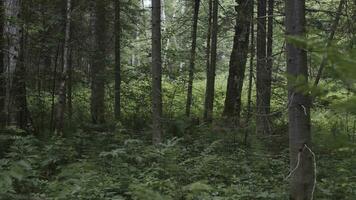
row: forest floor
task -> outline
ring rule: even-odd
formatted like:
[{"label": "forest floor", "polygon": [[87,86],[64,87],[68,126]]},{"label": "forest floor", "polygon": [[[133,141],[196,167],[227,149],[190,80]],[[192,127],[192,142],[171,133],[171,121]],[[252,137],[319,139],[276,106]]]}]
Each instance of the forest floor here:
[{"label": "forest floor", "polygon": [[[257,139],[251,134],[248,147],[243,142],[244,134],[216,129],[212,131],[207,126],[195,127],[190,133],[180,137],[172,137],[158,146],[152,146],[149,141],[149,134],[132,134],[125,130],[113,132],[78,131],[70,137],[62,138],[52,138],[41,141],[32,136],[24,136],[2,135],[0,142],[8,144],[12,143],[8,147],[2,146],[7,149],[6,153],[0,161],[0,199],[116,199],[158,200],[181,199],[223,200],[250,199],[288,199],[288,182],[286,178],[289,172],[288,145],[286,136],[277,136],[261,139]],[[351,142],[347,136],[341,135],[336,136],[321,131],[314,134],[314,143],[313,148],[316,155],[317,173],[317,182],[315,194],[315,199],[335,199],[354,200],[356,196],[356,168],[355,143]]]}]

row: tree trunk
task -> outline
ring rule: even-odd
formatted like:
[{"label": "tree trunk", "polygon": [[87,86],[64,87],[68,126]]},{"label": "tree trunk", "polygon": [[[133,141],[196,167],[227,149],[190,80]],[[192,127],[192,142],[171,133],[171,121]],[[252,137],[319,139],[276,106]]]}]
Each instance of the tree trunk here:
[{"label": "tree trunk", "polygon": [[5,72],[4,57],[4,53],[3,49],[5,49],[4,34],[4,25],[5,21],[4,10],[4,4],[3,0],[0,0],[0,6],[1,4],[0,11],[0,128],[6,125],[6,114],[4,108],[5,110],[5,106],[6,86],[6,81],[5,76],[6,78]]},{"label": "tree trunk", "polygon": [[186,116],[189,117],[191,112],[192,98],[192,93],[194,76],[194,72],[196,56],[196,49],[197,33],[197,29],[199,13],[200,4],[200,0],[195,0],[194,7],[193,21],[191,37],[192,39],[191,49],[190,56],[189,75],[188,82],[187,98],[186,105]]},{"label": "tree trunk", "polygon": [[[208,123],[211,123],[213,119],[213,109],[215,81],[216,62],[217,56],[217,44],[218,22],[218,7],[219,5],[218,0],[213,0],[213,4],[214,5],[210,6],[211,2],[209,2],[209,11],[211,7],[212,9],[212,27],[208,29],[209,33],[208,34],[208,44],[210,44],[210,33],[211,35],[211,47],[208,45],[210,48],[206,50],[209,51],[208,58],[210,58],[210,62],[207,66],[207,72],[206,91],[205,95],[204,114],[204,121]],[[211,18],[211,16],[210,18],[211,12],[210,10],[209,13],[209,22]],[[209,28],[210,26],[210,21],[209,23]],[[210,32],[211,29],[211,34]]]},{"label": "tree trunk", "polygon": [[53,131],[55,130],[54,117],[55,119],[55,98],[56,88],[57,72],[58,60],[60,48],[60,44],[57,45],[56,53],[54,61],[54,67],[52,77],[53,75],[52,84],[51,105],[51,109],[50,126],[50,130]]},{"label": "tree trunk", "polygon": [[115,119],[118,120],[120,119],[121,109],[121,96],[120,98],[121,90],[121,69],[120,62],[121,64],[120,57],[120,45],[121,33],[120,14],[120,1],[116,0],[115,3],[115,53],[115,102],[114,109]]},{"label": "tree trunk", "polygon": [[154,144],[159,144],[162,140],[162,127],[161,123],[162,113],[162,91],[161,87],[162,77],[162,71],[161,48],[161,4],[160,0],[152,0],[152,125],[153,133],[152,138]]},{"label": "tree trunk", "polygon": [[266,56],[267,56],[266,38],[267,31],[266,30],[266,15],[267,7],[266,0],[259,0],[257,5],[258,5],[257,33],[257,69],[256,92],[256,112],[257,110],[256,119],[256,131],[258,135],[269,135],[271,131],[269,116],[270,108],[271,86],[271,69],[268,68]]},{"label": "tree trunk", "polygon": [[274,4],[275,0],[268,0],[268,11],[267,38],[267,58],[266,63],[268,75],[268,80],[267,78],[268,84],[266,87],[269,93],[268,95],[267,93],[268,99],[268,106],[267,104],[268,111],[268,115],[270,112],[270,108],[271,88],[272,75],[273,61],[273,36],[273,24],[274,16],[273,18],[274,12]]},{"label": "tree trunk", "polygon": [[92,122],[95,124],[103,124],[105,121],[104,115],[105,113],[105,74],[106,68],[105,64],[106,60],[106,43],[105,45],[106,37],[106,21],[105,17],[106,9],[105,11],[106,1],[102,0],[95,0],[95,12],[94,33],[95,37],[94,41],[95,45],[93,53],[93,60],[91,72],[92,77],[91,90],[91,108]]},{"label": "tree trunk", "polygon": [[19,59],[20,53],[19,51],[21,47],[21,32],[19,24],[20,4],[21,6],[20,0],[5,0],[4,3],[5,22],[4,31],[5,38],[7,39],[7,45],[6,68],[4,74],[6,84],[5,93],[5,107],[6,125],[11,125],[18,126],[19,124],[17,117],[19,110],[16,104],[17,103],[18,93],[16,90],[18,86],[16,82],[16,75]]},{"label": "tree trunk", "polygon": [[27,106],[26,77],[26,69],[24,56],[25,48],[24,50],[25,46],[23,27],[21,27],[20,32],[20,45],[18,61],[16,64],[15,74],[14,79],[14,83],[13,87],[14,87],[13,95],[15,99],[15,106],[17,110],[16,113],[16,118],[17,126],[22,129],[24,130],[28,130],[29,126],[28,125],[29,114]]},{"label": "tree trunk", "polygon": [[[310,118],[310,99],[306,92],[296,89],[295,82],[291,78],[288,80],[289,118],[289,135],[290,157],[290,168],[292,171],[290,183],[290,200],[307,200],[312,199],[315,185],[314,180],[315,176],[313,166],[313,154],[309,148],[311,147]],[[287,0],[285,9],[286,17],[286,35],[294,37],[305,37],[305,1],[303,0],[298,1],[292,0]],[[305,50],[297,47],[287,41],[286,49],[287,51],[287,72],[288,76],[297,77],[303,76],[306,84],[308,84],[308,77],[307,54]]]},{"label": "tree trunk", "polygon": [[60,80],[58,94],[57,112],[56,115],[56,125],[55,132],[60,135],[64,134],[63,133],[64,123],[64,116],[66,104],[66,87],[68,79],[68,71],[69,47],[71,19],[71,0],[67,0],[66,11],[65,31],[65,35],[63,49],[63,67],[62,72],[60,76]]},{"label": "tree trunk", "polygon": [[250,29],[251,35],[250,48],[250,52],[249,71],[248,90],[247,102],[247,106],[246,123],[247,125],[249,122],[251,117],[251,113],[252,95],[252,87],[254,69],[253,66],[255,54],[255,42],[254,23],[254,14],[253,16],[254,9],[254,5],[252,2],[251,11],[252,15],[251,18]]},{"label": "tree trunk", "polygon": [[234,119],[233,121],[239,124],[240,119],[241,105],[241,96],[246,65],[247,61],[249,41],[250,27],[251,18],[253,13],[251,11],[252,1],[248,0],[237,0],[236,3],[238,4],[235,9],[237,14],[235,29],[235,33],[233,47],[231,54],[229,66],[229,73],[228,78],[226,95],[224,108],[223,115],[230,119]]},{"label": "tree trunk", "polygon": [[72,102],[72,97],[73,79],[73,56],[72,58],[73,49],[71,49],[69,50],[68,71],[68,82],[67,87],[68,91],[67,95],[68,105],[68,118],[69,124],[71,127],[72,123],[73,107]]},{"label": "tree trunk", "polygon": [[[213,3],[213,0],[209,0],[208,17],[208,27],[207,34],[206,57],[206,70],[208,75],[208,71],[210,68],[211,62],[210,57],[211,59],[211,46],[212,22]],[[204,109],[204,114],[203,119],[206,123],[207,121],[207,113],[208,115],[206,108],[206,98],[205,96]]]}]

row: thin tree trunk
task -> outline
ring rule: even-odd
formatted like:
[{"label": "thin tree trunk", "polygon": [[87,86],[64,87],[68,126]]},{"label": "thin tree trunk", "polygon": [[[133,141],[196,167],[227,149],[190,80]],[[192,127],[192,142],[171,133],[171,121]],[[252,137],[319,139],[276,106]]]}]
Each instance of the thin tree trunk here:
[{"label": "thin tree trunk", "polygon": [[250,52],[249,71],[248,90],[247,103],[247,107],[246,124],[248,124],[250,120],[251,116],[251,112],[252,96],[252,87],[254,69],[253,66],[255,54],[255,41],[254,24],[254,20],[253,22],[254,16],[253,14],[254,10],[254,5],[252,5],[251,8],[251,13],[252,13],[250,26],[251,26],[250,30],[251,34],[250,48]]},{"label": "thin tree trunk", "polygon": [[[267,98],[268,105],[269,103],[270,105],[271,93],[271,83],[272,79],[273,59],[273,34],[274,6],[275,0],[268,0],[268,11],[267,38],[267,56],[266,63],[268,75],[268,84],[266,87],[267,91],[268,89],[268,94],[266,94]],[[271,106],[267,105],[266,110],[267,108],[267,114],[270,113],[270,107]]]},{"label": "thin tree trunk", "polygon": [[233,119],[233,122],[239,124],[241,111],[241,95],[243,86],[243,82],[245,74],[248,52],[250,28],[252,14],[251,10],[252,2],[251,0],[236,0],[237,5],[235,9],[237,14],[235,29],[235,33],[233,47],[231,54],[229,66],[229,72],[227,84],[227,89],[224,108],[223,115],[230,119]]},{"label": "thin tree trunk", "polygon": [[161,87],[162,77],[162,71],[161,48],[161,4],[160,0],[152,0],[152,119],[153,127],[152,125],[153,133],[152,138],[154,144],[159,144],[162,140],[162,127],[161,123],[162,113],[162,91]]},{"label": "thin tree trunk", "polygon": [[105,65],[106,59],[106,43],[105,45],[106,37],[106,9],[105,11],[106,2],[103,0],[96,0],[95,11],[95,22],[94,24],[95,28],[94,33],[95,31],[95,51],[94,51],[91,75],[92,75],[91,94],[91,108],[92,122],[95,124],[101,124],[105,123],[105,116],[104,118],[105,110],[105,73],[106,69]]},{"label": "thin tree trunk", "polygon": [[120,62],[121,64],[120,58],[121,54],[120,53],[120,47],[121,33],[120,14],[120,2],[117,0],[115,2],[115,102],[114,109],[115,119],[118,120],[120,119],[121,111],[121,96],[120,98],[121,90],[121,69]]},{"label": "thin tree trunk", "polygon": [[[48,60],[48,56],[45,55],[45,50],[44,52],[45,47],[45,43],[40,43],[39,55],[37,57],[37,64],[36,62],[37,70],[36,84],[37,86],[37,105],[36,105],[39,109],[38,116],[39,121],[36,126],[39,132],[43,131],[44,123],[44,116],[45,112],[44,107],[44,101],[42,92],[43,80],[42,73],[41,69],[42,61],[45,63],[42,63],[46,66]],[[41,26],[45,26],[46,24],[45,19],[45,13],[41,11]],[[45,34],[43,35],[42,35],[40,40],[46,41],[46,34]],[[40,9],[43,10],[45,9],[43,4],[40,4]]]},{"label": "thin tree trunk", "polygon": [[[168,76],[170,77],[172,76],[172,72],[170,67],[169,64],[170,64],[168,59],[167,58],[167,54],[169,49],[170,43],[170,37],[167,37],[165,44],[163,39],[162,45],[164,46],[162,54],[163,54],[163,60],[162,67],[168,71]],[[165,10],[166,6],[165,6],[166,4],[165,0],[161,0],[161,25],[162,33],[165,34],[166,32],[166,27],[167,29],[166,22],[166,14]]]},{"label": "thin tree trunk", "polygon": [[[340,1],[336,15],[335,19],[332,25],[330,34],[327,40],[326,47],[327,48],[329,48],[334,38],[335,33],[337,29],[341,17],[343,6],[344,8],[344,4],[346,4],[346,0],[340,0]],[[317,75],[314,82],[314,86],[316,86],[318,85],[322,75],[323,70],[325,67],[327,63],[327,59],[325,54],[322,59],[321,63],[319,67]]]},{"label": "thin tree trunk", "polygon": [[[39,109],[39,116],[40,121],[38,125],[37,126],[39,131],[41,131],[43,129],[44,119],[43,121],[44,114],[42,96],[42,81],[43,79],[41,75],[41,58],[43,57],[42,50],[40,50],[39,57],[38,55],[38,60],[36,64],[37,66],[37,75],[36,79],[37,85],[37,105]],[[45,48],[41,45],[40,49]]]},{"label": "thin tree trunk", "polygon": [[[208,5],[209,6],[208,11],[208,25],[207,29],[206,54],[206,70],[207,74],[209,69],[210,69],[211,61],[210,59],[211,55],[211,46],[212,22],[213,3],[213,0],[209,0]],[[204,108],[204,112],[203,119],[206,123],[207,119],[206,119],[207,117],[206,102],[206,98],[205,96]]]},{"label": "thin tree trunk", "polygon": [[[215,80],[216,63],[217,55],[217,44],[218,22],[218,7],[219,5],[218,0],[213,0],[213,4],[212,7],[210,5],[210,1],[209,4],[209,8],[211,8],[212,8],[212,22],[211,33],[210,32],[210,28],[208,28],[209,32],[209,34],[211,34],[211,47],[209,51],[210,51],[210,61],[207,67],[207,72],[206,91],[205,95],[204,114],[204,121],[208,123],[211,123],[213,119],[213,111]],[[208,35],[208,45],[210,42],[210,38]],[[209,11],[209,21],[210,19],[210,13],[211,11]]]},{"label": "thin tree trunk", "polygon": [[55,132],[60,135],[64,134],[63,133],[64,125],[64,115],[66,107],[66,87],[68,79],[68,71],[69,49],[70,32],[71,20],[71,0],[67,0],[66,11],[65,31],[65,35],[63,49],[63,67],[60,79],[58,94],[58,100],[56,118],[56,123]]},{"label": "thin tree trunk", "polygon": [[187,98],[186,105],[186,116],[189,117],[191,112],[192,98],[192,93],[194,76],[194,72],[196,56],[196,48],[197,34],[197,30],[198,20],[199,14],[200,0],[195,0],[194,7],[193,21],[191,37],[192,39],[191,49],[190,56],[189,75],[188,82]]},{"label": "thin tree trunk", "polygon": [[68,110],[68,120],[71,127],[72,121],[73,109],[72,100],[73,76],[73,60],[72,56],[73,50],[71,49],[69,50],[68,71],[68,82],[67,87],[68,91],[67,92]]},{"label": "thin tree trunk", "polygon": [[0,0],[0,6],[1,4],[0,11],[0,127],[1,127],[5,126],[6,122],[6,114],[4,108],[5,110],[5,106],[6,86],[6,81],[5,77],[6,77],[5,71],[4,58],[4,53],[3,49],[5,49],[4,34],[4,25],[5,21],[4,10],[4,4],[3,0]]},{"label": "thin tree trunk", "polygon": [[256,131],[258,135],[269,135],[271,131],[270,128],[270,121],[268,116],[270,108],[271,84],[271,69],[268,68],[266,56],[267,56],[266,38],[267,31],[266,30],[266,15],[267,7],[266,0],[259,0],[257,5],[258,5],[257,35],[257,70],[256,75],[257,73],[256,88],[256,109],[257,113],[256,118]]},{"label": "thin tree trunk", "polygon": [[54,120],[55,116],[55,102],[56,86],[57,72],[58,60],[60,47],[60,43],[59,45],[58,43],[57,48],[54,63],[54,67],[52,77],[53,75],[52,84],[52,90],[51,105],[51,109],[50,126],[50,130],[53,131],[55,130]]},{"label": "thin tree trunk", "polygon": [[[169,58],[168,53],[173,43],[174,46],[175,44],[175,48],[177,49],[179,48],[177,43],[176,36],[173,32],[172,36],[167,37],[166,43],[165,46],[163,53],[163,68],[167,69],[168,75],[172,80],[175,79],[174,70],[174,65],[170,59]],[[172,5],[168,5],[170,4],[164,0],[161,0],[162,6],[161,4],[162,9],[161,14],[162,12],[162,31],[163,33],[167,32],[167,28],[166,21],[167,16],[165,11],[166,5],[173,7],[173,9],[172,13],[173,13],[172,17],[173,19],[176,18],[176,10],[177,8],[176,1],[171,1]]]},{"label": "thin tree trunk", "polygon": [[[315,188],[315,184],[314,180],[315,176],[313,166],[313,159],[314,155],[311,151],[310,114],[310,98],[306,93],[297,89],[292,79],[288,79],[288,92],[289,106],[288,110],[289,114],[289,136],[290,158],[290,168],[292,172],[290,182],[290,200],[309,200],[313,198],[313,193]],[[304,37],[306,32],[305,29],[305,1],[286,0],[286,5],[285,9],[286,17],[286,35],[293,37]],[[307,52],[303,49],[297,47],[287,41],[286,49],[287,51],[287,74],[290,76],[297,77],[301,76],[305,77],[305,84],[308,84]]]}]

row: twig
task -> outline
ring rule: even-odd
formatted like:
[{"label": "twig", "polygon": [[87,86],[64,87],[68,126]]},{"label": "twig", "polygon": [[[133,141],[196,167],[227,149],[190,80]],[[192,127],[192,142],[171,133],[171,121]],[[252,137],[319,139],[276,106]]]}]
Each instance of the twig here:
[{"label": "twig", "polygon": [[312,154],[314,166],[314,179],[311,195],[311,200],[313,200],[313,198],[316,186],[317,181],[316,178],[317,168],[316,161],[316,157],[314,152],[305,144],[305,146],[304,147]]},{"label": "twig", "polygon": [[288,175],[285,179],[286,180],[288,180],[295,172],[299,167],[300,163],[301,154],[304,149],[304,146],[302,150],[298,152],[297,163],[295,167]]},{"label": "twig", "polygon": [[296,165],[294,169],[286,176],[285,180],[288,180],[295,172],[299,167],[300,165],[301,160],[301,156],[302,152],[306,149],[310,152],[313,158],[314,172],[314,178],[313,185],[311,193],[311,197],[310,200],[313,200],[314,195],[317,181],[316,178],[317,167],[316,164],[316,158],[315,153],[306,145],[308,144],[304,144],[303,148],[298,152],[297,164]]},{"label": "twig", "polygon": [[303,105],[300,106],[304,109],[303,110],[305,115],[307,116],[307,111],[305,106]]}]

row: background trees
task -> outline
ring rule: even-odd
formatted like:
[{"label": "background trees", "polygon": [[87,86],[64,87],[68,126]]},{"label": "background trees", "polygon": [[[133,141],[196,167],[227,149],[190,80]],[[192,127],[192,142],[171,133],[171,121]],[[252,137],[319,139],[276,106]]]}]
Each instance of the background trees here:
[{"label": "background trees", "polygon": [[77,199],[282,199],[304,199],[353,199],[355,192],[354,167],[355,129],[355,29],[355,1],[338,1],[224,0],[187,1],[183,0],[132,0],[128,1],[96,0],[25,0],[2,0],[0,66],[0,199],[58,198]]},{"label": "background trees", "polygon": [[257,38],[257,57],[256,80],[256,132],[261,135],[269,135],[271,131],[271,122],[269,119],[270,109],[271,87],[271,70],[267,63],[267,46],[267,32],[266,25],[267,17],[265,17],[267,14],[267,0],[262,0],[257,3]]}]

